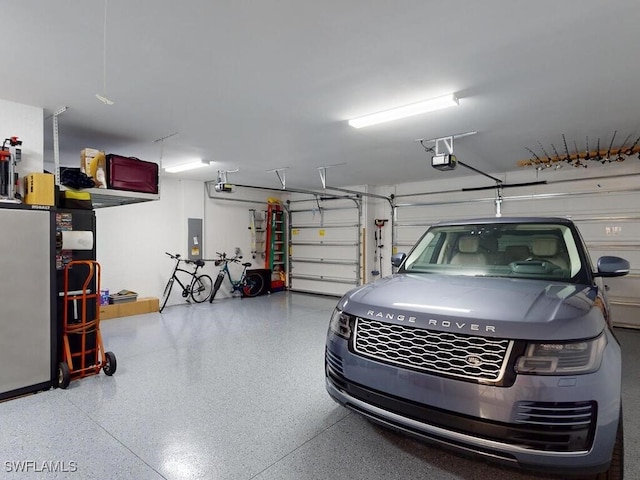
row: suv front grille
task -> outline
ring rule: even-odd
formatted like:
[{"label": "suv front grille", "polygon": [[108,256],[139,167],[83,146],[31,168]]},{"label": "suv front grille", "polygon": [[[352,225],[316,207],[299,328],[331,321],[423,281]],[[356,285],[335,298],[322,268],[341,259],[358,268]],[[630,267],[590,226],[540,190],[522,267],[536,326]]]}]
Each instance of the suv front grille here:
[{"label": "suv front grille", "polygon": [[499,382],[503,377],[512,344],[509,340],[466,335],[450,332],[441,332],[400,325],[384,323],[357,317],[354,335],[354,348],[356,353],[383,362],[434,373],[482,381]]}]

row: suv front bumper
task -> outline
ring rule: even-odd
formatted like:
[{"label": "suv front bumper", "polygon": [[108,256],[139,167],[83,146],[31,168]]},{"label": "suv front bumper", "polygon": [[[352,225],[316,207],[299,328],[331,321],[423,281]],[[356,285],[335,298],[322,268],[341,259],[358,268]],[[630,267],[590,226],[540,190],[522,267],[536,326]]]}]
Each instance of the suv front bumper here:
[{"label": "suv front bumper", "polygon": [[[608,468],[615,439],[620,408],[620,351],[616,340],[610,337],[600,370],[591,374],[570,377],[519,375],[512,387],[502,387],[463,381],[405,369],[358,356],[348,350],[347,340],[330,334],[327,341],[326,360],[326,385],[328,393],[340,404],[388,427],[460,450],[523,468],[548,471],[557,473],[586,474],[603,471]],[[523,419],[522,412],[532,408],[547,408],[552,412],[554,425],[536,425],[535,419]],[[565,410],[589,412],[588,420],[565,425],[563,419]]]}]

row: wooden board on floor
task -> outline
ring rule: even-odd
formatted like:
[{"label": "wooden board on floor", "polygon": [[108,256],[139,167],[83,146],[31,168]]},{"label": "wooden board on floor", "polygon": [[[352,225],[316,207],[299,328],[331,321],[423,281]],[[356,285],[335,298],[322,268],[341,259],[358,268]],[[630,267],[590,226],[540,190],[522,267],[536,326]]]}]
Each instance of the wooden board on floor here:
[{"label": "wooden board on floor", "polygon": [[142,297],[133,302],[105,305],[100,306],[100,320],[150,313],[159,311],[159,299],[154,297]]}]

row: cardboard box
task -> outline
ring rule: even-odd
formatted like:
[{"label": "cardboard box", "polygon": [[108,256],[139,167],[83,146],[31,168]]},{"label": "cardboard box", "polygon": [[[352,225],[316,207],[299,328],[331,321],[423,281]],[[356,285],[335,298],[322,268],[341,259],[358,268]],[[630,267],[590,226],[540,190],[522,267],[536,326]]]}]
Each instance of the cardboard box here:
[{"label": "cardboard box", "polygon": [[42,205],[55,206],[55,198],[54,175],[43,173],[32,173],[24,176],[24,203],[32,205]]},{"label": "cardboard box", "polygon": [[142,297],[133,302],[119,303],[100,306],[100,320],[106,319],[117,318],[128,316],[157,312],[159,311],[159,299],[154,297]]},{"label": "cardboard box", "polygon": [[82,150],[80,155],[81,159],[80,167],[81,171],[89,176],[93,176],[90,174],[91,168],[91,162],[100,152],[99,150],[91,148],[86,148]]},{"label": "cardboard box", "polygon": [[100,320],[104,320],[108,319],[117,318],[119,313],[118,309],[119,305],[101,305],[100,308]]}]

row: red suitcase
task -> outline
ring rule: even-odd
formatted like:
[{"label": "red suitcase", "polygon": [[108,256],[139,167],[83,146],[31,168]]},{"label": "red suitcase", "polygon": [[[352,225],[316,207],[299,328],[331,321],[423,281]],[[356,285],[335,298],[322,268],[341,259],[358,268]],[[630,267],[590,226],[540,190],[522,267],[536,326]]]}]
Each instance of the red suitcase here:
[{"label": "red suitcase", "polygon": [[112,154],[106,155],[106,174],[107,188],[112,189],[154,194],[158,194],[158,163],[143,161],[133,157],[128,157]]}]

